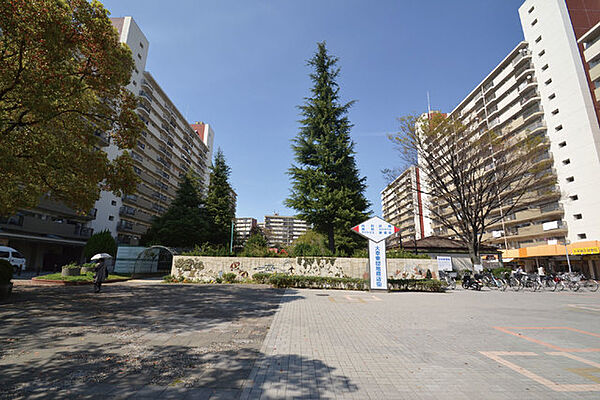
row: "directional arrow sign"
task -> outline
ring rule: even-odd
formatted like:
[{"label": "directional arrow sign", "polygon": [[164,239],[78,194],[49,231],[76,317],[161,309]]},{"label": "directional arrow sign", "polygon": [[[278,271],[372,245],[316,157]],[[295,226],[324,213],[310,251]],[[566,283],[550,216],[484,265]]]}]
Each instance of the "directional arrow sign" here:
[{"label": "directional arrow sign", "polygon": [[370,288],[374,290],[387,290],[387,274],[386,245],[384,239],[399,231],[399,229],[378,217],[374,217],[352,228],[356,232],[369,240],[369,264]]},{"label": "directional arrow sign", "polygon": [[352,228],[356,232],[366,238],[376,243],[380,242],[386,238],[399,231],[399,228],[398,228],[378,217],[374,217]]}]

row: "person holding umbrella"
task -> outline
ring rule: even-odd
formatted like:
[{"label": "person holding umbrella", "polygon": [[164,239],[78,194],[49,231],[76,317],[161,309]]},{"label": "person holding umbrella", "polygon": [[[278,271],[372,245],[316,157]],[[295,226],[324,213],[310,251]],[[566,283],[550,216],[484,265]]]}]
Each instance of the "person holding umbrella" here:
[{"label": "person holding umbrella", "polygon": [[108,276],[107,259],[112,258],[109,254],[105,253],[100,253],[95,255],[90,259],[93,261],[97,260],[98,261],[94,269],[95,274],[94,275],[94,292],[98,294],[101,290],[102,283]]}]

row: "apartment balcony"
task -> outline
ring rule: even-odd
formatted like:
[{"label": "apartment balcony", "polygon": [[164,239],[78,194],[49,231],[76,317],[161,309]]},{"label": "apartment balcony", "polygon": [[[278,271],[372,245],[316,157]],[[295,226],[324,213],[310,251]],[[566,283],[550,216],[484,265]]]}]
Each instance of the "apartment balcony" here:
[{"label": "apartment balcony", "polygon": [[122,216],[132,216],[136,215],[136,211],[134,208],[127,206],[122,206],[121,208],[120,206],[119,215]]},{"label": "apartment balcony", "polygon": [[[542,210],[541,208],[533,208],[505,215],[504,220],[504,226],[508,227],[536,220],[552,218],[561,219],[564,214],[563,208],[556,202],[556,206],[551,208],[546,208],[546,210]],[[502,221],[499,221],[489,226],[488,229],[497,230],[502,229]]]},{"label": "apartment balcony", "polygon": [[539,94],[536,89],[533,94],[531,94],[519,100],[520,105],[521,105],[524,109],[527,105],[532,104],[536,101],[540,101],[541,99]]},{"label": "apartment balcony", "polygon": [[151,111],[149,107],[144,104],[143,102],[139,102],[137,106],[137,108],[142,110],[146,112],[146,114],[150,115]]},{"label": "apartment balcony", "polygon": [[152,94],[154,91],[153,87],[152,86],[146,79],[142,79],[141,85],[150,93]]},{"label": "apartment balcony", "polygon": [[99,139],[99,145],[103,147],[109,146],[110,142],[110,136],[108,133],[100,131],[101,130],[97,130],[94,132],[94,136]]},{"label": "apartment balcony", "polygon": [[511,62],[511,63],[513,67],[517,67],[523,60],[526,60],[531,59],[531,51],[529,50],[522,50]]},{"label": "apartment balcony", "polygon": [[120,220],[117,225],[117,231],[120,232],[128,232],[136,234],[141,235],[145,234],[147,230],[146,226],[140,225],[142,224],[137,224],[130,221],[124,220]]},{"label": "apartment balcony", "polygon": [[143,90],[140,90],[139,93],[139,95],[141,98],[146,100],[151,104],[153,103],[153,99],[152,96]]}]

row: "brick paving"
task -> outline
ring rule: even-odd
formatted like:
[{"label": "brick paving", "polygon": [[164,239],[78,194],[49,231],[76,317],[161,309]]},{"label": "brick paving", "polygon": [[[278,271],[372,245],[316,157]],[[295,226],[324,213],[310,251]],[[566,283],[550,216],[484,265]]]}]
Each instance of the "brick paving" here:
[{"label": "brick paving", "polygon": [[151,281],[139,281],[104,285],[102,294],[92,294],[92,286],[49,287],[29,285],[18,280],[9,302],[0,302],[0,399],[117,398],[238,399],[241,393],[242,385],[252,369],[274,314],[277,310],[283,291],[257,285],[169,285]]},{"label": "brick paving", "polygon": [[0,303],[0,399],[60,398],[225,399],[594,399],[600,397],[600,293],[516,293],[460,291],[444,294],[422,293],[379,293],[309,290],[278,290],[259,285],[167,285],[149,280],[106,285],[104,294],[94,295],[91,287],[16,286],[10,302]]},{"label": "brick paving", "polygon": [[363,293],[339,291],[288,290],[261,349],[264,356],[258,360],[242,393],[241,399],[326,398],[343,399],[600,399],[600,293],[516,293],[460,291],[444,294],[404,293]]}]

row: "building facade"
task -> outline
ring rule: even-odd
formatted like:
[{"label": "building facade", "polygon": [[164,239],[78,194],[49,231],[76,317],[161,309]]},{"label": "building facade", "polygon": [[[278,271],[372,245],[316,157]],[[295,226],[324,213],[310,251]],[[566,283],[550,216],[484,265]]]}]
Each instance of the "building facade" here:
[{"label": "building facade", "polygon": [[267,238],[268,244],[270,247],[281,246],[289,246],[297,239],[311,228],[305,221],[292,216],[282,216],[275,214],[276,215],[264,216],[264,226],[263,231]]},{"label": "building facade", "polygon": [[[509,249],[600,239],[600,198],[596,195],[600,182],[600,149],[599,104],[596,90],[600,85],[600,27],[600,0],[581,1],[563,0],[526,0],[519,10],[525,40],[516,46],[449,115],[465,124],[470,135],[481,135],[490,130],[507,141],[519,141],[526,137],[537,137],[544,151],[536,159],[539,177],[521,202],[507,213],[511,204],[502,205],[494,211],[492,217],[500,219],[484,235],[483,242]],[[433,221],[433,234],[451,238],[453,233]],[[441,206],[451,221],[453,217],[449,207],[425,200],[429,207]]]},{"label": "building facade", "polygon": [[401,230],[387,239],[387,244],[389,248],[403,247],[403,244],[410,240],[419,240],[432,234],[431,222],[427,217],[426,211],[423,205],[423,197],[421,191],[421,180],[419,167],[411,166],[381,191],[381,198],[383,219],[391,223]]},{"label": "building facade", "polygon": [[252,229],[258,227],[257,219],[250,217],[235,218],[235,230],[234,228],[235,236],[235,246],[239,248],[243,246],[250,236]]},{"label": "building facade", "polygon": [[[143,33],[131,17],[110,19],[120,35],[120,40],[131,48],[133,57],[136,63],[128,89],[139,96],[139,103],[136,111],[145,125],[144,129],[135,149],[130,152],[134,162],[134,169],[141,181],[135,194],[119,197],[110,192],[102,192],[101,197],[96,204],[97,211],[95,220],[91,224],[95,231],[108,230],[116,237],[119,244],[138,245],[141,237],[149,228],[153,217],[162,215],[168,208],[175,196],[180,178],[190,171],[199,176],[203,191],[206,191],[211,150],[204,141],[204,136],[191,127],[151,74],[145,68],[149,44]],[[115,144],[111,143],[106,150],[110,157],[114,157],[121,151]],[[205,135],[212,145],[214,134],[210,129],[211,135]]]}]

